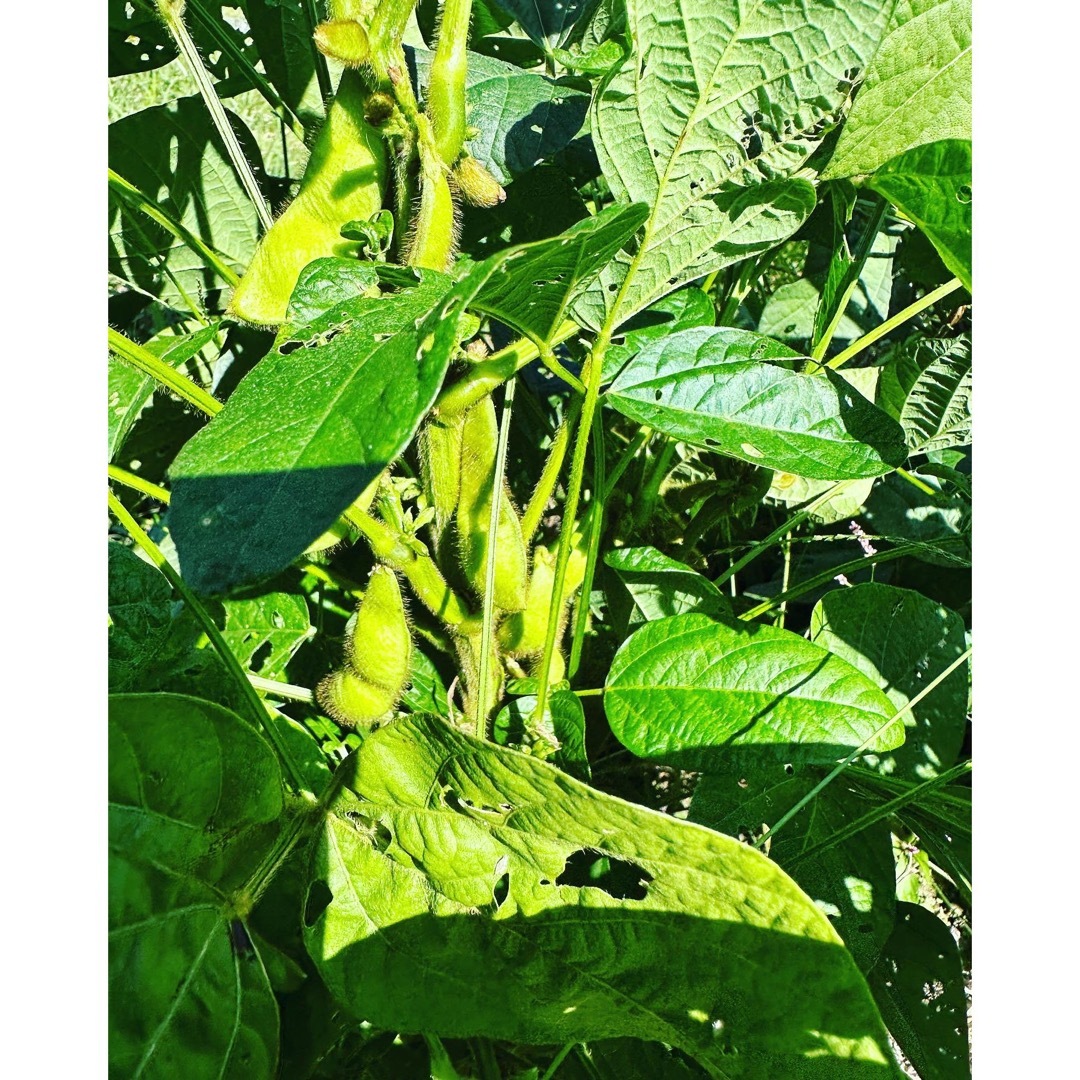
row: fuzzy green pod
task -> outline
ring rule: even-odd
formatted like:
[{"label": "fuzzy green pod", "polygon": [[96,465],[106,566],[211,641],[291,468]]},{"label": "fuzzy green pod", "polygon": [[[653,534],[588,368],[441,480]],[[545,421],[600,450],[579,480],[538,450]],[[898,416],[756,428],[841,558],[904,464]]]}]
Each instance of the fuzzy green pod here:
[{"label": "fuzzy green pod", "polygon": [[229,308],[229,315],[259,326],[277,326],[285,320],[288,302],[302,268],[319,257],[355,255],[358,243],[342,238],[340,229],[350,221],[366,220],[382,208],[388,165],[388,153],[382,137],[364,118],[367,92],[359,72],[347,69],[315,143],[298,194],[259,243],[248,269],[236,287]]},{"label": "fuzzy green pod", "polygon": [[317,700],[323,709],[341,726],[368,728],[392,709],[396,703],[398,694],[381,687],[370,684],[347,668],[334,672],[321,681],[316,690]]},{"label": "fuzzy green pod", "polygon": [[[498,435],[494,404],[488,395],[463,415],[460,496],[456,516],[461,564],[466,577],[478,596],[484,597],[488,559],[488,533],[492,504]],[[496,537],[496,553],[493,603],[502,611],[520,611],[526,607],[528,572],[528,554],[519,518],[505,486],[500,493]]]},{"label": "fuzzy green pod", "polygon": [[[556,554],[539,545],[533,552],[532,574],[529,582],[527,600],[524,610],[509,615],[499,627],[499,642],[504,654],[515,657],[530,657],[538,654],[544,649],[555,579]],[[567,610],[567,602],[582,584],[588,555],[576,544],[569,557],[564,587],[563,621]]]},{"label": "fuzzy green pod", "polygon": [[389,692],[395,702],[409,679],[412,643],[408,620],[396,574],[386,567],[379,565],[373,570],[363,598],[352,623],[346,646],[346,661],[354,673],[367,683]]},{"label": "fuzzy green pod", "polygon": [[435,512],[434,523],[434,547],[437,555],[442,548],[457,508],[460,495],[463,415],[459,415],[446,421],[432,420],[421,430],[419,441],[421,476],[424,490]]},{"label": "fuzzy green pod", "polygon": [[506,192],[493,175],[476,159],[468,155],[463,155],[455,165],[452,171],[452,181],[466,203],[474,207],[491,208],[506,200]]},{"label": "fuzzy green pod", "polygon": [[317,26],[313,35],[316,46],[323,55],[336,60],[348,67],[361,67],[369,62],[371,50],[366,30],[360,23],[352,18],[330,20]]},{"label": "fuzzy green pod", "polygon": [[421,175],[421,196],[407,245],[409,265],[441,272],[448,271],[456,250],[460,224],[459,213],[453,199],[445,170],[437,167]]}]

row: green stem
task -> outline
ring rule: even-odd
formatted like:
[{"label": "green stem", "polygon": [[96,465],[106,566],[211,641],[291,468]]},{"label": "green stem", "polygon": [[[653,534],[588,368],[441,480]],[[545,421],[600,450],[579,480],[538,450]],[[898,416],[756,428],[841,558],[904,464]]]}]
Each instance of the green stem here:
[{"label": "green stem", "polygon": [[224,256],[210,248],[198,237],[176,221],[132,184],[109,167],[108,174],[109,186],[116,195],[129,205],[138,210],[159,225],[201,257],[228,284],[234,286],[239,282],[239,276],[224,261]]},{"label": "green stem", "polygon": [[285,683],[265,678],[249,673],[247,677],[251,684],[257,689],[272,696],[285,700],[291,700],[311,704],[315,703],[315,695],[310,689],[292,684]]},{"label": "green stem", "polygon": [[313,62],[320,93],[324,103],[332,96],[333,89],[326,59],[316,46],[313,37],[316,26],[321,22],[315,0],[303,0],[304,11],[307,18],[309,30],[307,37],[308,46],[313,58]]},{"label": "green stem", "polygon": [[[204,30],[221,50],[255,87],[286,127],[303,143],[305,136],[305,128],[298,116],[281,97],[271,83],[251,62],[238,46],[220,18],[208,13],[204,6],[204,0],[187,0],[187,10],[191,11]],[[327,93],[329,93],[329,78],[327,73]]]},{"label": "green stem", "polygon": [[818,362],[823,358],[839,325],[861,276],[862,271],[880,227],[888,205],[884,199],[877,197],[871,216],[861,236],[856,251],[841,280],[841,294],[831,318],[823,330],[820,340],[816,342],[811,353],[811,358]]},{"label": "green stem", "polygon": [[671,463],[676,451],[676,440],[662,435],[663,444],[655,460],[639,496],[635,501],[633,527],[635,531],[645,524],[651,516],[659,494],[659,490],[671,467]]},{"label": "green stem", "polygon": [[432,60],[426,97],[425,111],[431,122],[437,151],[443,164],[448,168],[453,166],[462,152],[466,128],[465,88],[467,64],[467,47],[472,0],[443,0],[437,43]]},{"label": "green stem", "polygon": [[594,463],[593,496],[589,509],[590,523],[585,571],[576,608],[576,613],[567,668],[568,677],[572,679],[577,672],[580,665],[584,637],[588,626],[590,611],[590,600],[603,529],[604,515],[604,492],[606,488],[606,469],[602,410],[598,410],[593,416],[593,459]]},{"label": "green stem", "polygon": [[578,1043],[572,1040],[564,1045],[552,1060],[550,1064],[539,1080],[551,1080],[564,1060]]},{"label": "green stem", "polygon": [[274,747],[298,791],[307,790],[301,772],[294,762],[278,731],[268,720],[266,707],[207,611],[157,546],[139,525],[113,493],[108,491],[108,502],[110,511],[182,598],[202,627],[210,642],[238,686],[254,721],[263,730]]},{"label": "green stem", "polygon": [[505,464],[508,444],[509,430],[516,380],[510,380],[506,386],[497,445],[491,504],[489,515],[487,545],[488,556],[485,571],[485,585],[482,618],[482,636],[480,650],[478,692],[476,696],[475,730],[478,738],[487,739],[488,714],[494,703],[488,703],[489,675],[494,625],[494,599],[498,528],[505,477]]},{"label": "green stem", "polygon": [[580,410],[580,400],[576,399],[567,408],[566,416],[555,435],[539,480],[522,517],[522,534],[527,543],[533,539],[557,484],[569,445],[571,432]]},{"label": "green stem", "polygon": [[651,428],[642,425],[631,441],[623,451],[618,461],[608,477],[606,485],[603,491],[603,498],[605,502],[609,499],[622,475],[653,433]]},{"label": "green stem", "polygon": [[[444,418],[457,415],[471,407],[528,364],[539,357],[541,351],[534,342],[526,338],[521,338],[469,368],[459,380],[442,391],[435,404],[434,413]],[[580,332],[581,328],[577,323],[566,319],[557,329],[548,343],[552,346],[562,343]]]},{"label": "green stem", "polygon": [[811,856],[844,842],[877,822],[890,816],[925,795],[972,771],[972,761],[966,760],[872,810],[838,830],[826,839],[799,852],[788,861],[787,867],[793,866]]},{"label": "green stem", "polygon": [[170,498],[169,493],[166,489],[120,467],[109,463],[108,468],[108,478],[168,505]]},{"label": "green stem", "polygon": [[902,468],[896,468],[896,473],[925,494],[935,497],[942,495],[940,491],[932,487],[924,481]]},{"label": "green stem", "polygon": [[159,12],[173,36],[204,101],[240,180],[256,211],[265,230],[269,231],[273,223],[272,215],[240,146],[237,136],[215,91],[213,83],[183,20],[183,0],[157,0]]},{"label": "green stem", "polygon": [[146,374],[187,402],[210,416],[214,416],[223,406],[201,387],[146,349],[109,327],[108,332],[109,349],[120,359]]},{"label": "green stem", "polygon": [[[785,538],[783,545],[784,561],[781,589],[782,593],[788,590],[790,583],[791,559],[791,537],[790,532]],[[786,600],[780,604],[778,624],[781,629],[784,629],[785,625],[787,609],[787,602]]]},{"label": "green stem", "polygon": [[842,367],[848,361],[894,329],[962,286],[959,278],[954,278],[917,300],[850,345],[844,350],[826,362],[826,366],[835,369]]},{"label": "green stem", "polygon": [[584,394],[585,388],[582,382],[562,365],[555,356],[552,348],[548,345],[540,344],[539,349],[539,357],[544,365],[556,376],[561,379],[574,389],[578,394]]},{"label": "green stem", "polygon": [[864,752],[883,731],[897,720],[908,713],[971,656],[972,650],[970,647],[929,683],[923,689],[873,732],[809,792],[784,814],[780,818],[774,826],[767,828],[753,845],[759,848],[769,841],[828,785],[846,769],[854,759]]}]

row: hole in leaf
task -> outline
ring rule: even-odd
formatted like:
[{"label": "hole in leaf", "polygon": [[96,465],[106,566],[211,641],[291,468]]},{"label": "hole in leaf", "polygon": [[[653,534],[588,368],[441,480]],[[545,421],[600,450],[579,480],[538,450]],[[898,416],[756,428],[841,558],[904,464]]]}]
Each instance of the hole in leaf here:
[{"label": "hole in leaf", "polygon": [[296,340],[290,340],[281,344],[278,349],[279,353],[283,355],[287,355],[302,347],[304,343]]},{"label": "hole in leaf", "polygon": [[252,656],[250,664],[250,669],[256,672],[260,671],[265,663],[269,658],[272,652],[272,645],[270,641],[265,641],[255,652]]},{"label": "hole in leaf", "polygon": [[381,853],[385,853],[392,842],[393,835],[387,826],[380,822],[352,810],[346,811],[343,815],[355,829],[369,839],[374,847]]},{"label": "hole in leaf", "polygon": [[662,392],[659,388],[654,391],[654,397],[655,401],[660,402],[662,399]]},{"label": "hole in leaf", "polygon": [[653,876],[641,867],[628,861],[590,849],[580,849],[570,855],[562,872],[556,880],[557,885],[599,888],[615,899],[643,900],[647,894],[647,884],[653,880]]},{"label": "hole in leaf", "polygon": [[794,766],[790,763],[784,764],[784,770],[787,775],[790,776],[794,775]]},{"label": "hole in leaf", "polygon": [[499,909],[507,898],[509,891],[509,872],[505,871],[496,881],[493,888],[493,907],[496,912]]},{"label": "hole in leaf", "polygon": [[306,896],[303,916],[305,926],[312,927],[332,901],[333,895],[325,881],[316,879],[309,888]]},{"label": "hole in leaf", "polygon": [[242,921],[238,919],[233,919],[229,926],[230,942],[234,953],[237,957],[246,958],[254,956],[255,952],[253,944]]},{"label": "hole in leaf", "polygon": [[956,196],[959,202],[966,204],[970,203],[972,200],[972,190],[970,184],[962,184],[957,190]]}]

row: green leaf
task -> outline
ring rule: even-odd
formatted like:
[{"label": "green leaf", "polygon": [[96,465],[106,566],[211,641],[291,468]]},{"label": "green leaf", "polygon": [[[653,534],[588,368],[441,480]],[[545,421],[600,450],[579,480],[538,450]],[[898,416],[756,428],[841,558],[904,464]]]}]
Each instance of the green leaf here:
[{"label": "green leaf", "polygon": [[110,623],[108,633],[108,681],[111,691],[121,691],[131,687],[164,647],[168,639],[172,621],[172,591],[168,582],[157,569],[137,556],[133,550],[111,541],[108,548],[108,603]]},{"label": "green leaf", "polygon": [[376,298],[380,275],[375,264],[350,257],[328,256],[311,261],[301,271],[287,306],[287,325],[294,327],[302,327],[343,302],[365,295]]},{"label": "green leaf", "polygon": [[688,286],[660,299],[628,321],[613,339],[603,358],[602,382],[607,383],[617,376],[624,364],[649,343],[664,338],[681,330],[693,327],[714,325],[716,314],[713,299],[699,288]]},{"label": "green leaf", "polygon": [[154,70],[170,62],[177,54],[175,42],[159,16],[151,0],[108,0],[108,74],[109,78]]},{"label": "green leaf", "polygon": [[634,610],[627,625],[633,627],[641,623],[693,611],[711,615],[730,612],[730,602],[711,581],[688,566],[663,554],[654,547],[647,547],[617,549],[605,556],[604,562],[613,569],[630,596]]},{"label": "green leaf", "polygon": [[[524,71],[508,63],[470,51],[467,56],[466,103],[468,124],[479,132],[465,143],[467,151],[490,171],[502,185],[560,151],[579,133],[588,111],[589,95],[577,87]],[[406,48],[406,57],[415,68],[421,86],[427,84],[432,54],[426,50]]]},{"label": "green leaf", "polygon": [[[841,778],[825,787],[768,842],[768,856],[784,869],[827,915],[863,973],[871,970],[893,928],[895,916],[895,867],[890,829],[886,821],[879,821],[840,844],[817,851],[812,858],[800,859],[803,851],[827,840],[867,810],[870,804],[853,793]],[[757,839],[811,791],[825,774],[823,769],[802,770],[796,777],[750,769],[745,777],[740,771],[705,775],[695,788],[688,819],[741,839]]]},{"label": "green leaf", "polygon": [[971,0],[920,0],[914,3],[896,5],[889,32],[868,68],[863,64],[866,74],[823,177],[829,179],[875,172],[890,159],[918,145],[948,139],[971,140]]},{"label": "green leaf", "polygon": [[296,112],[312,117],[321,116],[324,110],[315,73],[315,51],[311,37],[312,29],[308,14],[301,3],[283,3],[278,0],[244,0],[243,9],[252,37],[269,80],[285,102]]},{"label": "green leaf", "polygon": [[275,1074],[278,1039],[277,1006],[260,957],[238,912],[223,897],[244,882],[273,841],[283,806],[281,775],[272,750],[245,721],[217,705],[182,695],[141,694],[110,697],[109,844],[109,951],[110,1075],[154,1078],[231,1076],[267,1080]]},{"label": "green leaf", "polygon": [[[783,342],[806,343],[812,339],[815,314],[821,302],[820,288],[810,279],[804,277],[780,286],[769,297],[759,319],[757,329],[760,334]],[[859,326],[849,314],[842,317],[834,336],[835,341],[851,341],[860,336],[861,331]]]},{"label": "green leaf", "polygon": [[737,841],[611,797],[581,784],[541,761],[470,738],[430,716],[397,721],[371,735],[338,771],[343,782],[312,857],[312,876],[304,913],[306,944],[320,974],[342,1005],[379,1028],[552,1044],[632,1035],[677,1045],[722,1075],[744,1078],[892,1076],[886,1037],[858,971],[823,915],[773,863]]},{"label": "green leaf", "polygon": [[241,666],[265,678],[283,680],[287,665],[297,650],[314,632],[310,619],[306,600],[303,596],[284,592],[273,592],[251,598],[224,601],[225,621],[222,635]]},{"label": "green leaf", "polygon": [[958,277],[970,293],[972,285],[972,145],[970,140],[944,140],[917,147],[889,160],[874,175],[867,185],[885,197],[928,236],[947,267]]},{"label": "green leaf", "polygon": [[591,770],[587,758],[585,742],[585,717],[579,698],[568,689],[559,689],[550,694],[547,704],[547,714],[539,732],[534,731],[535,723],[532,718],[539,699],[533,694],[516,697],[498,712],[493,723],[493,739],[499,746],[528,747],[530,752],[536,752],[533,747],[540,745],[545,752],[545,758],[576,778],[586,781],[591,780]]},{"label": "green leaf", "polygon": [[722,761],[729,747],[754,746],[765,752],[762,757],[791,762],[831,763],[867,741],[869,751],[889,751],[904,742],[903,720],[892,718],[896,708],[872,680],[843,659],[787,630],[745,623],[729,625],[692,612],[648,623],[622,644],[613,661],[605,685],[604,708],[614,733],[621,743],[641,758],[673,763],[686,768],[707,768]]},{"label": "green leaf", "polygon": [[967,1080],[971,1075],[969,1060],[967,1006],[961,957],[948,927],[932,913],[914,904],[899,903],[896,927],[879,964],[870,977],[871,988],[892,1034],[923,1080]]},{"label": "green leaf", "polygon": [[185,578],[199,592],[214,593],[276,574],[307,548],[407,446],[438,391],[457,340],[455,318],[440,318],[451,302],[437,304],[451,283],[444,276],[427,272],[419,287],[374,299],[361,296],[337,304],[302,327],[289,326],[280,333],[273,350],[239,384],[219,414],[184,446],[172,465],[173,496],[168,518]]},{"label": "green leaf", "polygon": [[[810,639],[842,658],[874,680],[899,710],[950,664],[966,649],[965,627],[959,615],[917,592],[875,582],[829,591],[812,610]],[[891,777],[920,780],[930,779],[955,763],[962,745],[967,722],[968,680],[966,666],[960,667],[903,717],[908,734],[903,744],[891,753],[870,758],[870,764]]]},{"label": "green leaf", "polygon": [[414,648],[412,654],[409,683],[402,695],[401,705],[411,712],[434,713],[444,716],[448,714],[447,690],[439,673],[434,664],[420,648]]},{"label": "green leaf", "polygon": [[[731,0],[627,0],[627,25],[634,44],[632,55],[597,90],[592,111],[594,140],[604,175],[617,199],[645,202],[653,209],[632,264],[627,256],[601,279],[605,294],[590,294],[587,316],[593,326],[612,310],[615,325],[681,283],[768,249],[794,233],[814,208],[815,194],[809,180],[791,178],[836,122],[848,96],[852,71],[867,66],[887,28],[885,5],[793,0],[747,5]],[[622,287],[629,266],[635,266],[634,280]]]},{"label": "green leaf", "polygon": [[[912,484],[896,476],[888,476],[876,484],[863,509],[863,515],[871,532],[883,536],[904,538],[921,545],[912,551],[912,555],[924,562],[947,567],[967,567],[971,561],[971,542],[970,505],[960,495],[941,493],[929,496]],[[930,475],[919,477],[925,484],[940,489],[942,485]]]},{"label": "green leaf", "polygon": [[558,1077],[562,1080],[701,1080],[709,1075],[679,1051],[659,1043],[627,1038],[614,1040],[604,1040],[577,1047],[559,1068]]},{"label": "green leaf", "polygon": [[606,399],[620,412],[669,435],[757,465],[816,479],[839,480],[881,475],[903,462],[908,455],[900,426],[829,369],[816,377],[789,370],[790,361],[800,359],[793,350],[750,331],[705,327],[683,330],[648,345],[629,363],[609,389]]},{"label": "green leaf", "polygon": [[589,16],[598,0],[496,0],[497,6],[511,14],[533,42],[546,51],[563,42],[578,21]]},{"label": "green leaf", "polygon": [[877,396],[877,404],[901,423],[906,433],[908,445],[912,453],[923,453],[967,445],[971,443],[971,420],[970,403],[972,383],[970,340],[966,335],[956,338],[927,338],[916,334],[890,354],[882,370]]},{"label": "green leaf", "polygon": [[[238,272],[249,262],[258,238],[259,218],[237,175],[201,98],[195,96],[138,112],[109,125],[109,165],[184,228],[223,255],[226,263]],[[228,285],[198,253],[136,209],[109,192],[109,272],[170,304],[184,308],[191,302],[221,309],[220,290]],[[258,174],[263,167],[259,149],[243,121],[232,113],[228,114],[246,156]]]},{"label": "green leaf", "polygon": [[565,317],[572,301],[596,276],[637,229],[648,214],[647,207],[639,204],[634,206],[614,205],[572,226],[560,236],[520,248],[504,260],[470,304],[471,309],[492,315],[513,328],[539,342],[548,342]]},{"label": "green leaf", "polygon": [[[121,448],[129,432],[156,388],[156,384],[152,378],[110,355],[109,362],[108,454],[111,462]],[[211,342],[220,329],[220,322],[214,322],[190,334],[180,335],[165,332],[142,346],[174,367],[178,367],[192,358]]]}]

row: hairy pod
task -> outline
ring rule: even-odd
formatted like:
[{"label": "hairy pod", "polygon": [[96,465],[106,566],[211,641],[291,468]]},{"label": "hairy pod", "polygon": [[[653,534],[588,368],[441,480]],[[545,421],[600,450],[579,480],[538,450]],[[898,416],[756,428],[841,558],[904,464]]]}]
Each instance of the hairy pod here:
[{"label": "hairy pod", "polygon": [[352,18],[330,20],[317,26],[314,32],[314,41],[318,49],[323,55],[336,60],[348,67],[360,67],[368,63],[370,56],[370,46],[366,30],[360,23]]},{"label": "hairy pod", "polygon": [[[525,610],[509,615],[502,623],[499,630],[499,641],[504,653],[514,657],[531,657],[541,653],[545,644],[555,579],[556,553],[539,545],[533,552],[533,566],[528,588]],[[570,554],[564,586],[562,620],[564,625],[569,601],[583,581],[587,557],[586,552],[577,544]],[[559,626],[560,635],[564,626]]]},{"label": "hairy pod", "polygon": [[434,527],[434,547],[437,555],[442,550],[447,533],[454,518],[460,496],[463,416],[459,415],[446,421],[432,420],[421,430],[419,444],[421,475],[424,489],[435,512]]},{"label": "hairy pod", "polygon": [[395,703],[408,680],[412,645],[410,630],[397,575],[391,570],[379,564],[373,571],[351,627],[346,646],[346,661],[351,670],[365,682],[389,693]]},{"label": "hairy pod", "polygon": [[398,694],[368,683],[346,667],[334,672],[321,681],[316,690],[317,700],[324,710],[341,726],[353,728],[369,728],[395,706]]},{"label": "hairy pod", "polygon": [[452,172],[452,180],[463,199],[468,205],[485,208],[494,207],[505,200],[506,192],[492,174],[477,160],[466,154],[455,165]]},{"label": "hairy pod", "polygon": [[[488,534],[494,491],[494,478],[498,441],[498,433],[493,400],[488,395],[465,413],[462,431],[462,444],[460,494],[456,517],[461,565],[467,579],[478,596],[484,597],[488,562]],[[527,604],[528,556],[519,518],[505,486],[499,494],[493,600],[495,606],[504,611],[521,611]]]},{"label": "hairy pod", "polygon": [[449,268],[456,250],[460,223],[458,210],[453,198],[445,170],[434,168],[421,173],[421,195],[407,246],[408,252],[407,263],[412,266],[446,272]]},{"label": "hairy pod", "polygon": [[383,138],[363,117],[367,94],[359,71],[346,70],[315,143],[298,194],[259,243],[248,269],[237,286],[229,306],[229,315],[259,326],[277,326],[285,320],[289,298],[303,267],[319,257],[355,255],[358,243],[341,238],[340,229],[350,221],[366,220],[382,208],[389,158]]}]

